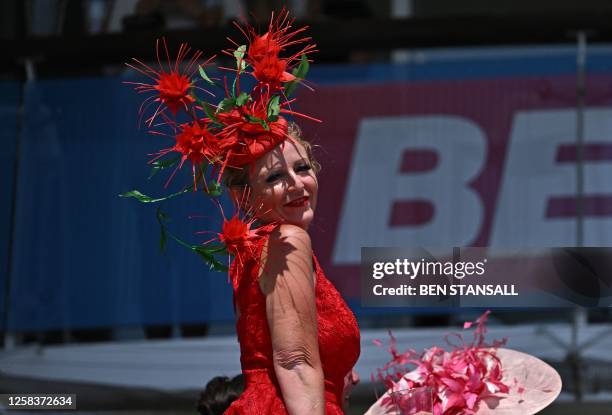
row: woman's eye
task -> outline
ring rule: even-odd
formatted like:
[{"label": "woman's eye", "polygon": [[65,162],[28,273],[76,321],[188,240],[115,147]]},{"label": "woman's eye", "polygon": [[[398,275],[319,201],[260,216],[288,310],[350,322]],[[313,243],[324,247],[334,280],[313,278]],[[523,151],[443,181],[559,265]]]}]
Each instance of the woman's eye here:
[{"label": "woman's eye", "polygon": [[[283,175],[282,171],[277,173],[274,173],[269,176],[265,179],[266,183],[273,183],[280,179]],[[303,172],[311,170],[311,166],[307,164],[302,165],[298,166],[295,169],[296,172]]]},{"label": "woman's eye", "polygon": [[296,171],[300,172],[304,171],[308,171],[311,170],[311,166],[307,164],[303,165],[302,165],[297,168]]},{"label": "woman's eye", "polygon": [[268,183],[272,183],[279,179],[281,177],[280,173],[275,173],[273,174],[272,174],[266,178],[266,182]]}]

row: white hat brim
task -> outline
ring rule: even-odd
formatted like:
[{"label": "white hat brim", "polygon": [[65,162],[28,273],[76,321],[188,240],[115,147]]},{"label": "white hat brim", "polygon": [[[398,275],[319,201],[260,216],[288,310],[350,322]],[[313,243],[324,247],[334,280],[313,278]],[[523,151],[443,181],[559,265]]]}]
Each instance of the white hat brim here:
[{"label": "white hat brim", "polygon": [[[552,403],[561,392],[562,384],[561,378],[555,369],[543,361],[531,355],[509,349],[501,348],[497,350],[497,356],[501,359],[503,374],[503,382],[510,386],[510,393],[505,397],[498,399],[487,399],[480,402],[477,415],[531,415],[540,411]],[[523,392],[519,393],[519,387],[525,388]]]}]

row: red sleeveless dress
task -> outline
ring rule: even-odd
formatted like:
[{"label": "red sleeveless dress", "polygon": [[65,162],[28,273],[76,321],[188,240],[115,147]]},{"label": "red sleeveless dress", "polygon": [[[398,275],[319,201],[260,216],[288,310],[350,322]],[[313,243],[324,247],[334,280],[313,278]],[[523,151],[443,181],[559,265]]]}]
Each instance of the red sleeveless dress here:
[{"label": "red sleeveless dress", "polygon": [[[234,287],[234,301],[240,311],[240,316],[237,322],[237,332],[240,345],[242,371],[245,377],[246,385],[244,392],[224,413],[232,415],[241,414],[287,414],[273,367],[271,339],[266,314],[265,298],[258,284],[259,263],[258,259],[251,259],[246,261],[241,271],[234,260],[230,273]],[[312,263],[316,273],[316,300],[319,352],[324,374],[326,414],[342,414],[342,395],[344,384],[344,377],[351,371],[359,356],[360,350],[359,329],[354,315],[338,292],[325,276],[314,254]],[[256,258],[260,257],[262,248],[268,238],[269,234],[259,240]]]}]

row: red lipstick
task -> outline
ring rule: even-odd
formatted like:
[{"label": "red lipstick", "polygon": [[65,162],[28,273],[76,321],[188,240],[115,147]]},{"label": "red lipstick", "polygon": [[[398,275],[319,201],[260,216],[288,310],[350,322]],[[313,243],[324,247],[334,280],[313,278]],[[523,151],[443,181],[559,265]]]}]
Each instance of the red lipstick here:
[{"label": "red lipstick", "polygon": [[301,207],[306,206],[309,200],[308,196],[305,196],[298,198],[286,204],[285,205],[285,206],[292,207]]}]

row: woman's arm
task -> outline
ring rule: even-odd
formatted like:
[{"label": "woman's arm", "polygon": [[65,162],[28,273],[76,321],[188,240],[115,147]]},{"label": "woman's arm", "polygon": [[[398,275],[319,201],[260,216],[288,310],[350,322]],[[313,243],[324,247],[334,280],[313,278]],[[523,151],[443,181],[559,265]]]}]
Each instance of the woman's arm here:
[{"label": "woman's arm", "polygon": [[312,266],[312,250],[309,236],[306,231],[294,225],[282,224],[270,236],[268,246],[264,251],[264,265],[260,280],[260,286],[266,297],[266,310],[271,336],[275,374],[279,382],[284,402],[289,414],[325,414],[324,379],[318,348],[315,284]]}]

